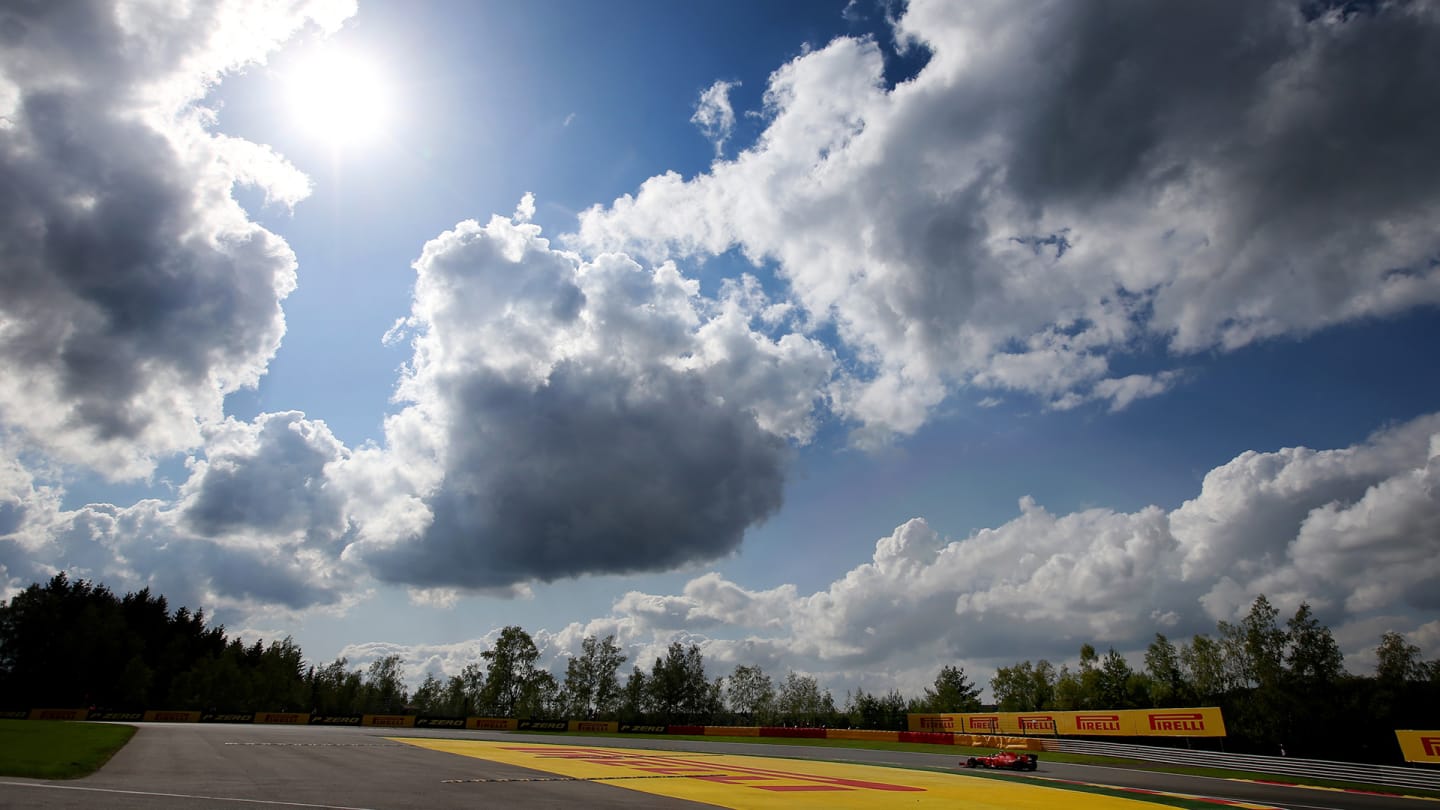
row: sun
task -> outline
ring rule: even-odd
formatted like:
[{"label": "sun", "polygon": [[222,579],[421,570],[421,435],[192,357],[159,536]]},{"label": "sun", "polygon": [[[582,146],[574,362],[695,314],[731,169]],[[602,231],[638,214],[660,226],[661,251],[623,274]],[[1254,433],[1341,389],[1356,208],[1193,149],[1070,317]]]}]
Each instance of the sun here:
[{"label": "sun", "polygon": [[391,96],[385,72],[375,60],[358,50],[324,47],[316,50],[296,62],[283,76],[288,113],[293,124],[308,136],[334,147],[364,146],[374,143],[387,131],[392,114]]}]

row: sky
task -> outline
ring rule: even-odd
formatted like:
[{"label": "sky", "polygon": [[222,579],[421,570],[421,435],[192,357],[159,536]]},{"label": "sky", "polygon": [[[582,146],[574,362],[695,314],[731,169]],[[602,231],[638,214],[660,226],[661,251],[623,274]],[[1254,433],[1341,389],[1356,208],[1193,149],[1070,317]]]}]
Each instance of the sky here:
[{"label": "sky", "polygon": [[700,644],[712,678],[743,664],[812,675],[831,690],[919,692],[948,663],[979,681],[1017,660],[1075,661],[1082,643],[1139,657],[1157,631],[1179,642],[1241,616],[1262,592],[1288,617],[1305,601],[1334,632],[1352,672],[1369,672],[1382,632],[1400,631],[1430,659],[1440,651],[1440,151],[1440,5],[1416,2],[953,2],[361,2],[346,0],[11,3],[0,14],[0,597],[63,571],[125,591],[148,587],[248,638],[294,638],[314,663],[402,654],[410,679],[459,673],[509,623],[525,627],[557,673],[587,635],[613,635],[641,667],[673,641]]}]

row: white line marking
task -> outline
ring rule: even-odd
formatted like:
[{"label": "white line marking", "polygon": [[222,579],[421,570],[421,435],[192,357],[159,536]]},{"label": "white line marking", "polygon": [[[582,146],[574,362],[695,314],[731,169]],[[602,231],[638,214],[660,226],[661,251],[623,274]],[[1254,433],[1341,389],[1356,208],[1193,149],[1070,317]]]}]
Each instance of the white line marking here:
[{"label": "white line marking", "polygon": [[81,791],[90,792],[145,796],[223,802],[232,802],[287,807],[319,808],[323,810],[374,810],[370,808],[268,800],[166,793],[156,792],[37,783],[0,781],[0,786],[9,786]]}]

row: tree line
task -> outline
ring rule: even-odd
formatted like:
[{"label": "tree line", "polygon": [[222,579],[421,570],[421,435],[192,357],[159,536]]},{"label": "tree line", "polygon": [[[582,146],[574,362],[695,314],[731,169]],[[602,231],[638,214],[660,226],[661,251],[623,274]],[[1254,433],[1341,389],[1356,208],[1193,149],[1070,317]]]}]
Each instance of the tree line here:
[{"label": "tree line", "polygon": [[1396,753],[1395,728],[1440,728],[1440,661],[1422,661],[1419,648],[1394,631],[1383,634],[1376,649],[1377,665],[1373,676],[1352,675],[1345,670],[1343,657],[1330,629],[1319,622],[1306,602],[1281,627],[1278,610],[1261,594],[1239,622],[1218,622],[1214,635],[1200,634],[1178,646],[1158,632],[1144,654],[1144,669],[1136,670],[1113,648],[1102,658],[1090,643],[1081,646],[1078,668],[1056,667],[1047,660],[1024,661],[998,669],[990,685],[1000,711],[1025,711],[1220,706],[1226,722],[1228,750],[1347,760],[1392,761]]},{"label": "tree line", "polygon": [[[650,666],[621,671],[628,658],[612,636],[586,638],[560,678],[539,664],[539,649],[523,627],[506,626],[477,662],[444,679],[430,673],[411,693],[402,657],[387,656],[358,669],[343,658],[312,666],[292,639],[246,644],[185,607],[171,611],[164,597],[144,590],[118,597],[104,587],[60,574],[44,585],[34,584],[0,606],[0,700],[13,708],[84,705],[113,709],[159,708],[210,711],[308,711],[323,714],[400,713],[545,719],[600,719],[645,724],[781,725],[905,729],[908,712],[979,712],[979,689],[958,665],[944,665],[924,694],[847,692],[839,702],[811,676],[793,671],[776,680],[756,666],[738,665],[729,675],[709,677],[700,647],[673,642]],[[999,668],[989,685],[1000,711],[1221,706],[1226,720],[1228,749],[1303,756],[1394,760],[1394,728],[1440,728],[1440,661],[1422,661],[1419,649],[1394,632],[1380,638],[1375,675],[1350,675],[1331,632],[1304,603],[1282,628],[1277,608],[1260,595],[1244,618],[1177,645],[1158,633],[1144,654],[1144,669],[1137,670],[1113,647],[1102,658],[1090,644],[1082,645],[1077,669],[1029,660]]]},{"label": "tree line", "polygon": [[841,704],[811,676],[791,671],[778,683],[756,666],[738,666],[730,675],[709,679],[700,647],[673,642],[648,670],[635,665],[623,679],[621,669],[627,658],[613,637],[583,639],[580,653],[570,658],[560,679],[539,664],[540,653],[531,636],[520,626],[506,626],[477,662],[444,680],[430,672],[412,693],[408,688],[403,658],[391,655],[356,669],[343,656],[323,665],[310,665],[293,639],[248,644],[226,635],[223,626],[208,626],[204,611],[170,610],[166,599],[146,589],[119,597],[105,587],[59,573],[44,585],[34,584],[0,606],[0,700],[10,708],[81,705],[116,710],[155,708],[224,712],[305,711],[330,715],[408,712],[441,716],[484,716],[533,719],[600,719],[649,724],[758,724],[904,729],[907,712],[977,711],[979,690],[958,666],[944,666],[924,696],[907,700],[894,690],[885,695],[849,692]]}]

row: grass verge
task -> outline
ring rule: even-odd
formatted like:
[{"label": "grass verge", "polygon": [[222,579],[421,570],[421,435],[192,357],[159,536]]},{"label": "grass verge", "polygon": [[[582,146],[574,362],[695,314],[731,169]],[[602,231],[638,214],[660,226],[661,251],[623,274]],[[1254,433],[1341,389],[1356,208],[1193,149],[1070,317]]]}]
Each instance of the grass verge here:
[{"label": "grass verge", "polygon": [[0,776],[12,776],[51,779],[71,779],[88,775],[104,765],[136,732],[136,727],[110,724],[51,721],[0,720]]},{"label": "grass verge", "polygon": [[[1415,796],[1440,799],[1440,791],[1406,788],[1359,781],[1341,781],[1223,769],[1182,766],[1143,760],[1053,752],[1040,752],[1041,762],[1073,763],[1216,778],[1237,779],[1342,790],[1354,790],[1401,796]],[[852,749],[887,750],[952,755],[958,759],[977,754],[992,754],[995,749],[916,743],[897,743],[863,740],[838,740],[797,738],[666,735],[583,733],[574,736],[611,737],[730,742],[784,746],[805,746]],[[1357,763],[1356,770],[1362,773],[1366,766]]]}]

